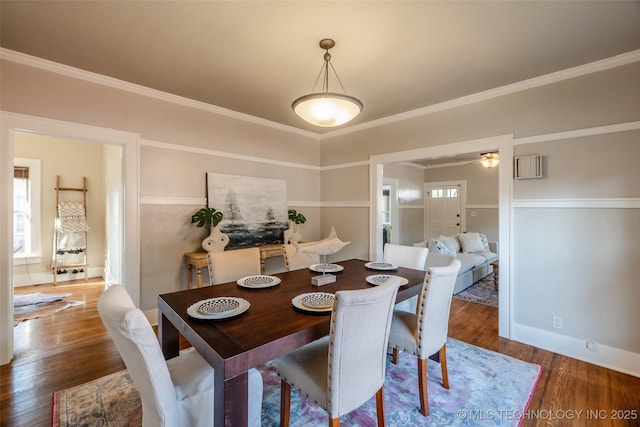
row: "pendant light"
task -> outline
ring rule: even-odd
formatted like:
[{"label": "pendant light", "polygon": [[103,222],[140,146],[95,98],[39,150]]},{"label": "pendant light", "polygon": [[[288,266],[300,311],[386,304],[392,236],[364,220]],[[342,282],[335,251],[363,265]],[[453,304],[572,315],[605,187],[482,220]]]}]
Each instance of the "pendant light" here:
[{"label": "pendant light", "polygon": [[[348,122],[357,116],[363,108],[362,102],[354,97],[347,95],[341,82],[331,62],[331,56],[328,50],[335,46],[334,40],[330,39],[324,39],[319,42],[319,46],[326,51],[324,55],[324,62],[312,90],[315,90],[318,81],[323,75],[322,92],[317,92],[302,96],[298,98],[293,102],[292,107],[296,114],[306,121],[314,125],[324,127],[333,127],[341,125]],[[331,67],[341,87],[344,94],[335,93],[329,91],[329,66]]]}]

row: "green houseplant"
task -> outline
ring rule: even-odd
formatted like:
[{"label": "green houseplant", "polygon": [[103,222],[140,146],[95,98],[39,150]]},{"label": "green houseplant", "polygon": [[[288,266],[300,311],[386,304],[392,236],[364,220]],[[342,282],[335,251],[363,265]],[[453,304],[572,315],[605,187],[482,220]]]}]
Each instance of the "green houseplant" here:
[{"label": "green houseplant", "polygon": [[284,231],[284,242],[289,244],[292,243],[297,243],[302,239],[302,234],[301,225],[306,222],[306,217],[302,213],[298,212],[294,209],[289,209],[288,211],[289,229]]},{"label": "green houseplant", "polygon": [[306,218],[303,214],[298,212],[294,209],[289,209],[288,212],[288,219],[296,224],[303,224],[306,222]]},{"label": "green houseplant", "polygon": [[196,225],[198,227],[205,227],[210,229],[210,234],[202,243],[202,247],[208,252],[212,252],[223,251],[229,242],[229,237],[220,231],[218,227],[223,218],[223,213],[214,208],[206,207],[198,210],[191,218],[191,223]]},{"label": "green houseplant", "polygon": [[196,226],[199,227],[214,228],[222,221],[223,217],[222,212],[218,211],[214,208],[200,208],[191,218],[191,222],[192,224],[196,223]]}]

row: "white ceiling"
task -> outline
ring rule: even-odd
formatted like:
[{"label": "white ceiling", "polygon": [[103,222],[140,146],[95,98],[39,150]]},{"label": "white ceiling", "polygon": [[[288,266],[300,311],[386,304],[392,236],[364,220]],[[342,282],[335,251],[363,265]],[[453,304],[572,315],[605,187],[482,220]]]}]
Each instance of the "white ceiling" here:
[{"label": "white ceiling", "polygon": [[[255,116],[319,134],[331,130],[307,125],[291,111],[292,100],[311,91],[323,61],[319,40],[328,37],[336,40],[332,62],[348,93],[364,102],[364,112],[350,124],[363,123],[640,49],[640,1],[280,1],[1,1],[0,43],[2,47]],[[331,75],[330,88],[340,90]]]}]

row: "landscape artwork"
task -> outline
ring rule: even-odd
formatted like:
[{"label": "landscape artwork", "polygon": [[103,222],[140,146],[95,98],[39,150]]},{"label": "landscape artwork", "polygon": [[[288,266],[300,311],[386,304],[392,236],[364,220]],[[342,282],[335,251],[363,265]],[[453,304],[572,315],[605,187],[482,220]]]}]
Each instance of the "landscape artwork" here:
[{"label": "landscape artwork", "polygon": [[226,250],[232,249],[253,247],[283,243],[283,233],[288,227],[288,207],[286,181],[277,179],[261,178],[213,173],[207,173],[207,186],[208,206],[223,212],[223,219],[220,224],[220,231],[230,237]]}]

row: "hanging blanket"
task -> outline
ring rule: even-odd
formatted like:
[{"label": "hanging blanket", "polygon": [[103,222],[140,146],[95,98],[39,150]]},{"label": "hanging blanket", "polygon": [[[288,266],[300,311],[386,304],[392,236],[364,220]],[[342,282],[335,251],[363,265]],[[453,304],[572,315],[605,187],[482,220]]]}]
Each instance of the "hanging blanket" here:
[{"label": "hanging blanket", "polygon": [[58,230],[63,233],[88,231],[89,229],[86,219],[85,210],[83,204],[76,202],[65,202],[58,205]]}]

